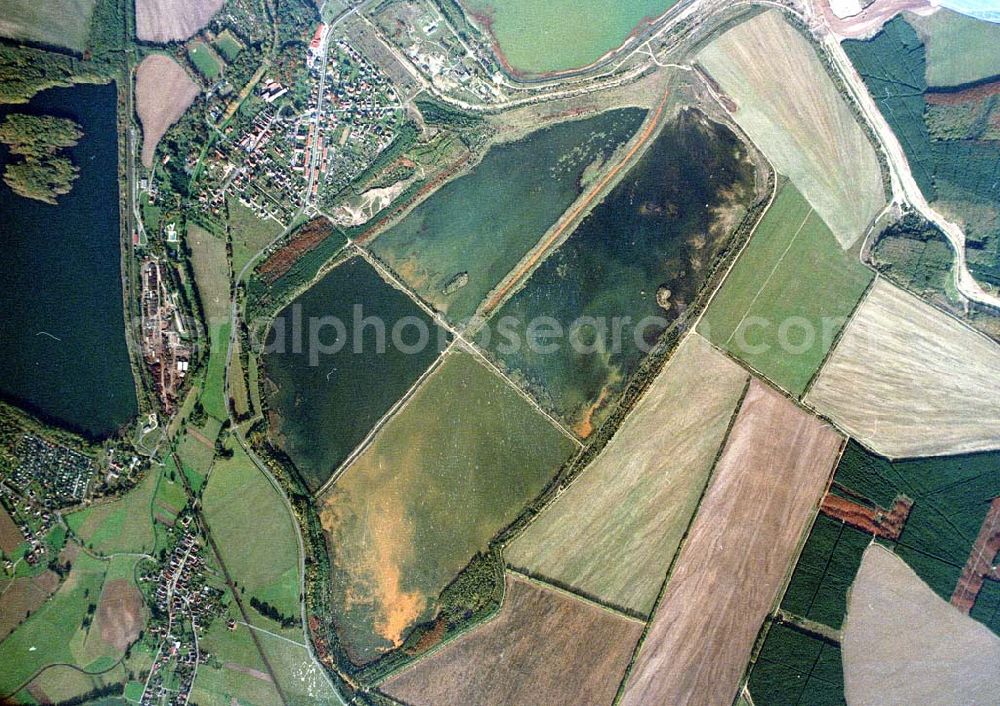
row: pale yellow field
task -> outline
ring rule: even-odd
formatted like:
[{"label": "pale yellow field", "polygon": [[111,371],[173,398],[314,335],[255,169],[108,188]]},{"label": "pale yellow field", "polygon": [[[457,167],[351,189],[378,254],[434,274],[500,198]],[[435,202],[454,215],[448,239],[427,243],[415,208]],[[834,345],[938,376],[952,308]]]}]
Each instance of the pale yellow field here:
[{"label": "pale yellow field", "polygon": [[166,42],[187,39],[208,23],[211,18],[223,6],[223,0],[136,0],[136,33],[140,40],[156,42]]},{"label": "pale yellow field", "polygon": [[136,70],[136,110],[142,126],[143,138],[141,159],[144,166],[151,167],[157,143],[171,125],[179,119],[191,104],[199,91],[198,87],[178,63],[166,55],[152,54],[144,59]]},{"label": "pale yellow field", "polygon": [[878,161],[870,143],[809,43],[774,10],[770,10],[749,20],[722,35],[699,53],[697,59],[738,107],[733,117],[767,156],[779,172],[788,175],[846,249],[860,237],[885,203]]},{"label": "pale yellow field", "polygon": [[696,334],[685,340],[601,454],[563,494],[505,551],[506,560],[512,565],[608,603],[645,614],[650,611],[682,537],[689,524],[749,375]]},{"label": "pale yellow field", "polygon": [[875,451],[893,458],[950,454],[1000,448],[1000,346],[880,278],[866,298],[804,400]]},{"label": "pale yellow field", "polygon": [[851,590],[841,643],[847,701],[854,706],[873,706],[886,704],[995,704],[1000,693],[1000,639],[987,628],[939,597],[898,557],[882,546],[874,544],[867,549]]}]

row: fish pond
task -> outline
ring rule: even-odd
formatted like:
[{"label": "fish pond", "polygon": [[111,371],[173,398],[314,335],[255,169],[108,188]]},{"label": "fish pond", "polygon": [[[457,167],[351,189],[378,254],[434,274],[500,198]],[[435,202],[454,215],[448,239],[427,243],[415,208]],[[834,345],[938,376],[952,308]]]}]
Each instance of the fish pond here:
[{"label": "fish pond", "polygon": [[654,20],[676,4],[677,0],[620,0],[613,2],[601,0],[489,0],[461,0],[461,4],[477,19],[480,25],[488,27],[508,68],[517,73],[534,74],[569,70],[589,65],[623,44],[644,21]]},{"label": "fish pond", "polygon": [[[72,119],[83,128],[83,138],[67,151],[80,172],[69,193],[58,197],[56,206],[16,195],[5,183],[0,182],[0,243],[5,257],[0,277],[0,395],[45,418],[96,438],[110,435],[137,413],[136,393],[126,345],[122,294],[116,110],[116,88],[111,84],[54,88],[40,93],[26,105],[0,107],[0,121],[13,112],[50,115]],[[10,159],[6,147],[0,145],[0,170]]]},{"label": "fish pond", "polygon": [[456,323],[470,318],[487,294],[505,277],[582,192],[597,168],[637,131],[646,113],[640,109],[621,109],[606,112],[592,118],[560,123],[533,133],[518,141],[494,146],[471,172],[450,182],[417,207],[404,220],[374,240],[371,251],[406,281],[424,300]]},{"label": "fish pond", "polygon": [[447,342],[442,332],[406,294],[386,283],[366,260],[356,256],[340,265],[282,310],[271,324],[263,357],[271,432],[312,490],[320,487],[388,411],[429,367]]},{"label": "fish pond", "polygon": [[480,332],[477,339],[546,405],[584,437],[602,420],[645,355],[671,323],[689,308],[705,283],[713,265],[754,196],[754,169],[741,142],[729,129],[707,121],[701,114],[687,109],[665,127],[649,149],[558,250],[548,257]]}]

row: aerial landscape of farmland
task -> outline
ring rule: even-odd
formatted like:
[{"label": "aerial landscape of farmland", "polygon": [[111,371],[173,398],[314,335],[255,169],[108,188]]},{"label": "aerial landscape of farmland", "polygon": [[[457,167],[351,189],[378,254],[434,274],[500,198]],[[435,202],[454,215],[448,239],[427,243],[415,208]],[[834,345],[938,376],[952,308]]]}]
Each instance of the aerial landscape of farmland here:
[{"label": "aerial landscape of farmland", "polygon": [[0,4],[0,235],[5,250],[0,343],[0,703],[120,706],[880,706],[996,704],[1000,681],[1000,9],[978,0],[11,0]]}]

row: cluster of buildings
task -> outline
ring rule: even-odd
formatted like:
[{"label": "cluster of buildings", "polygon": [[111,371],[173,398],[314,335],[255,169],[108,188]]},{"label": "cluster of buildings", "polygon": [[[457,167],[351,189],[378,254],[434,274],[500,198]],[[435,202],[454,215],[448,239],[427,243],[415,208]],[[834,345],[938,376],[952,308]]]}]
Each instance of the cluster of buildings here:
[{"label": "cluster of buildings", "polygon": [[97,468],[92,458],[64,446],[52,443],[33,434],[24,434],[14,450],[19,462],[10,475],[10,481],[23,496],[46,508],[52,509],[81,503],[86,497],[88,486]]},{"label": "cluster of buildings", "polygon": [[[148,629],[151,638],[161,640],[161,645],[150,671],[140,704],[186,704],[200,662],[204,662],[208,655],[199,652],[195,634],[203,629],[224,610],[221,601],[222,591],[206,584],[205,577],[206,564],[200,555],[201,544],[194,531],[184,530],[172,551],[157,571],[142,577],[141,581],[154,583],[153,601],[160,619],[152,621]],[[187,514],[178,523],[185,528],[190,525],[191,515]]]},{"label": "cluster of buildings", "polygon": [[502,78],[496,74],[489,62],[475,47],[458,37],[436,7],[423,0],[388,4],[377,19],[385,32],[403,52],[414,66],[430,79],[438,89],[466,100],[490,103],[506,97],[500,86]]},{"label": "cluster of buildings", "polygon": [[379,153],[393,141],[406,116],[397,93],[389,78],[346,40],[338,39],[335,45],[336,52],[328,57],[322,103],[323,109],[318,118],[315,130],[316,149],[313,163],[308,167],[318,171],[313,198],[320,189],[334,193],[339,192],[372,163]]},{"label": "cluster of buildings", "polygon": [[151,257],[144,260],[141,266],[141,348],[144,360],[150,371],[165,414],[170,415],[175,411],[178,399],[179,391],[188,372],[193,351],[178,299],[179,295],[168,284],[169,270],[160,260]]},{"label": "cluster of buildings", "polygon": [[[10,517],[28,546],[23,558],[30,565],[37,565],[46,557],[47,549],[44,539],[55,524],[55,515],[35,500],[20,496],[4,483],[0,483],[0,506]],[[15,566],[11,559],[7,558],[4,563],[4,571],[9,574],[13,573]]]}]

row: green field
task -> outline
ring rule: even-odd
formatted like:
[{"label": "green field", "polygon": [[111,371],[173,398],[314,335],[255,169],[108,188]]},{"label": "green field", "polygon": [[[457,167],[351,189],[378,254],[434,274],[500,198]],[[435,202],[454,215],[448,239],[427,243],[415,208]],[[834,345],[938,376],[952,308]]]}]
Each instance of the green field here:
[{"label": "green field", "polygon": [[96,653],[83,649],[87,631],[82,628],[89,605],[97,603],[103,585],[108,564],[92,558],[81,551],[73,562],[71,573],[53,596],[23,624],[0,644],[0,662],[4,667],[0,672],[0,696],[8,695],[18,690],[30,676],[47,664],[64,663],[85,667]]},{"label": "green field", "polygon": [[[263,651],[276,675],[277,682],[292,704],[343,704],[344,702],[333,689],[322,669],[311,657],[306,647],[260,631],[258,635]],[[302,639],[301,631],[297,639]]]},{"label": "green field", "polygon": [[81,53],[86,47],[90,32],[90,21],[97,0],[47,0],[40,2],[29,0],[6,0],[3,5],[3,15],[0,19],[0,36],[68,48]]},{"label": "green field", "polygon": [[[618,146],[629,139],[641,124],[645,112],[638,109],[612,110],[588,119],[561,123],[530,134],[519,141],[493,146],[470,172],[444,185],[398,224],[376,238],[369,248],[434,308],[446,314],[455,323],[470,318],[487,294],[508,274],[582,192],[584,175],[589,165],[606,161]],[[466,285],[453,289],[463,273],[468,276]]]},{"label": "green field", "polygon": [[208,44],[200,40],[194,40],[188,44],[187,50],[188,55],[197,70],[207,79],[211,81],[217,78],[222,72],[224,65],[221,60],[209,46]]},{"label": "green field", "polygon": [[237,57],[244,47],[241,41],[227,28],[220,33],[215,39],[213,43],[214,47],[227,62],[232,62]]},{"label": "green field", "polygon": [[468,353],[456,352],[423,384],[406,407],[381,430],[373,442],[324,497],[319,511],[331,547],[334,621],[342,643],[354,661],[365,664],[401,641],[415,624],[432,616],[438,595],[478,551],[484,550],[495,533],[516,518],[525,504],[535,497],[574,448],[571,441],[530,407],[529,403]]},{"label": "green field", "polygon": [[240,447],[236,446],[230,459],[219,458],[215,464],[203,493],[203,508],[208,526],[231,576],[245,590],[244,599],[248,604],[252,596],[273,606],[283,615],[294,618],[299,616],[298,540],[290,513],[278,493]]},{"label": "green field", "polygon": [[826,356],[837,334],[844,325],[872,279],[873,274],[860,263],[856,253],[843,251],[829,229],[792,184],[786,182],[756,229],[750,241],[714,298],[698,327],[698,331],[794,395],[801,395]]},{"label": "green field", "polygon": [[907,16],[925,39],[927,56],[926,79],[930,86],[955,86],[979,81],[1000,74],[1000,25],[978,19],[946,9],[941,8],[927,17]]},{"label": "green field", "polygon": [[228,418],[228,402],[225,391],[225,373],[226,359],[230,335],[232,328],[229,322],[222,325],[214,326],[209,328],[210,340],[210,353],[203,383],[200,400],[206,413],[217,420],[224,421]]},{"label": "green field", "polygon": [[246,207],[235,198],[231,198],[228,203],[230,236],[232,244],[233,256],[233,271],[239,273],[250,259],[271,242],[283,229],[281,225],[272,219],[263,220],[257,217],[252,210]]},{"label": "green field", "polygon": [[490,18],[488,23],[507,62],[514,70],[526,73],[539,73],[572,69],[589,65],[625,42],[631,32],[645,19],[659,17],[678,0],[627,0],[611,3],[600,0],[551,0],[547,2],[532,0],[460,0],[469,12]]},{"label": "green field", "polygon": [[122,552],[149,552],[153,550],[155,540],[152,511],[153,498],[156,493],[160,471],[154,467],[148,470],[137,486],[117,500],[100,504],[66,515],[65,519],[72,531],[86,546],[96,553],[107,554]]},{"label": "green field", "polygon": [[[207,664],[200,665],[191,695],[191,702],[209,706],[230,706],[234,703],[259,705],[282,703],[279,695],[270,679],[267,669],[253,640],[248,627],[240,625],[231,633],[226,627],[226,615],[214,620],[206,633],[199,641],[199,647],[213,656]],[[238,617],[238,613],[232,612],[233,617]],[[245,670],[254,670],[249,675]]]},{"label": "green field", "polygon": [[754,704],[762,706],[785,706],[792,703],[801,706],[838,706],[844,703],[844,679],[839,645],[825,641],[785,624],[772,623],[761,651],[750,672],[749,689]]}]

